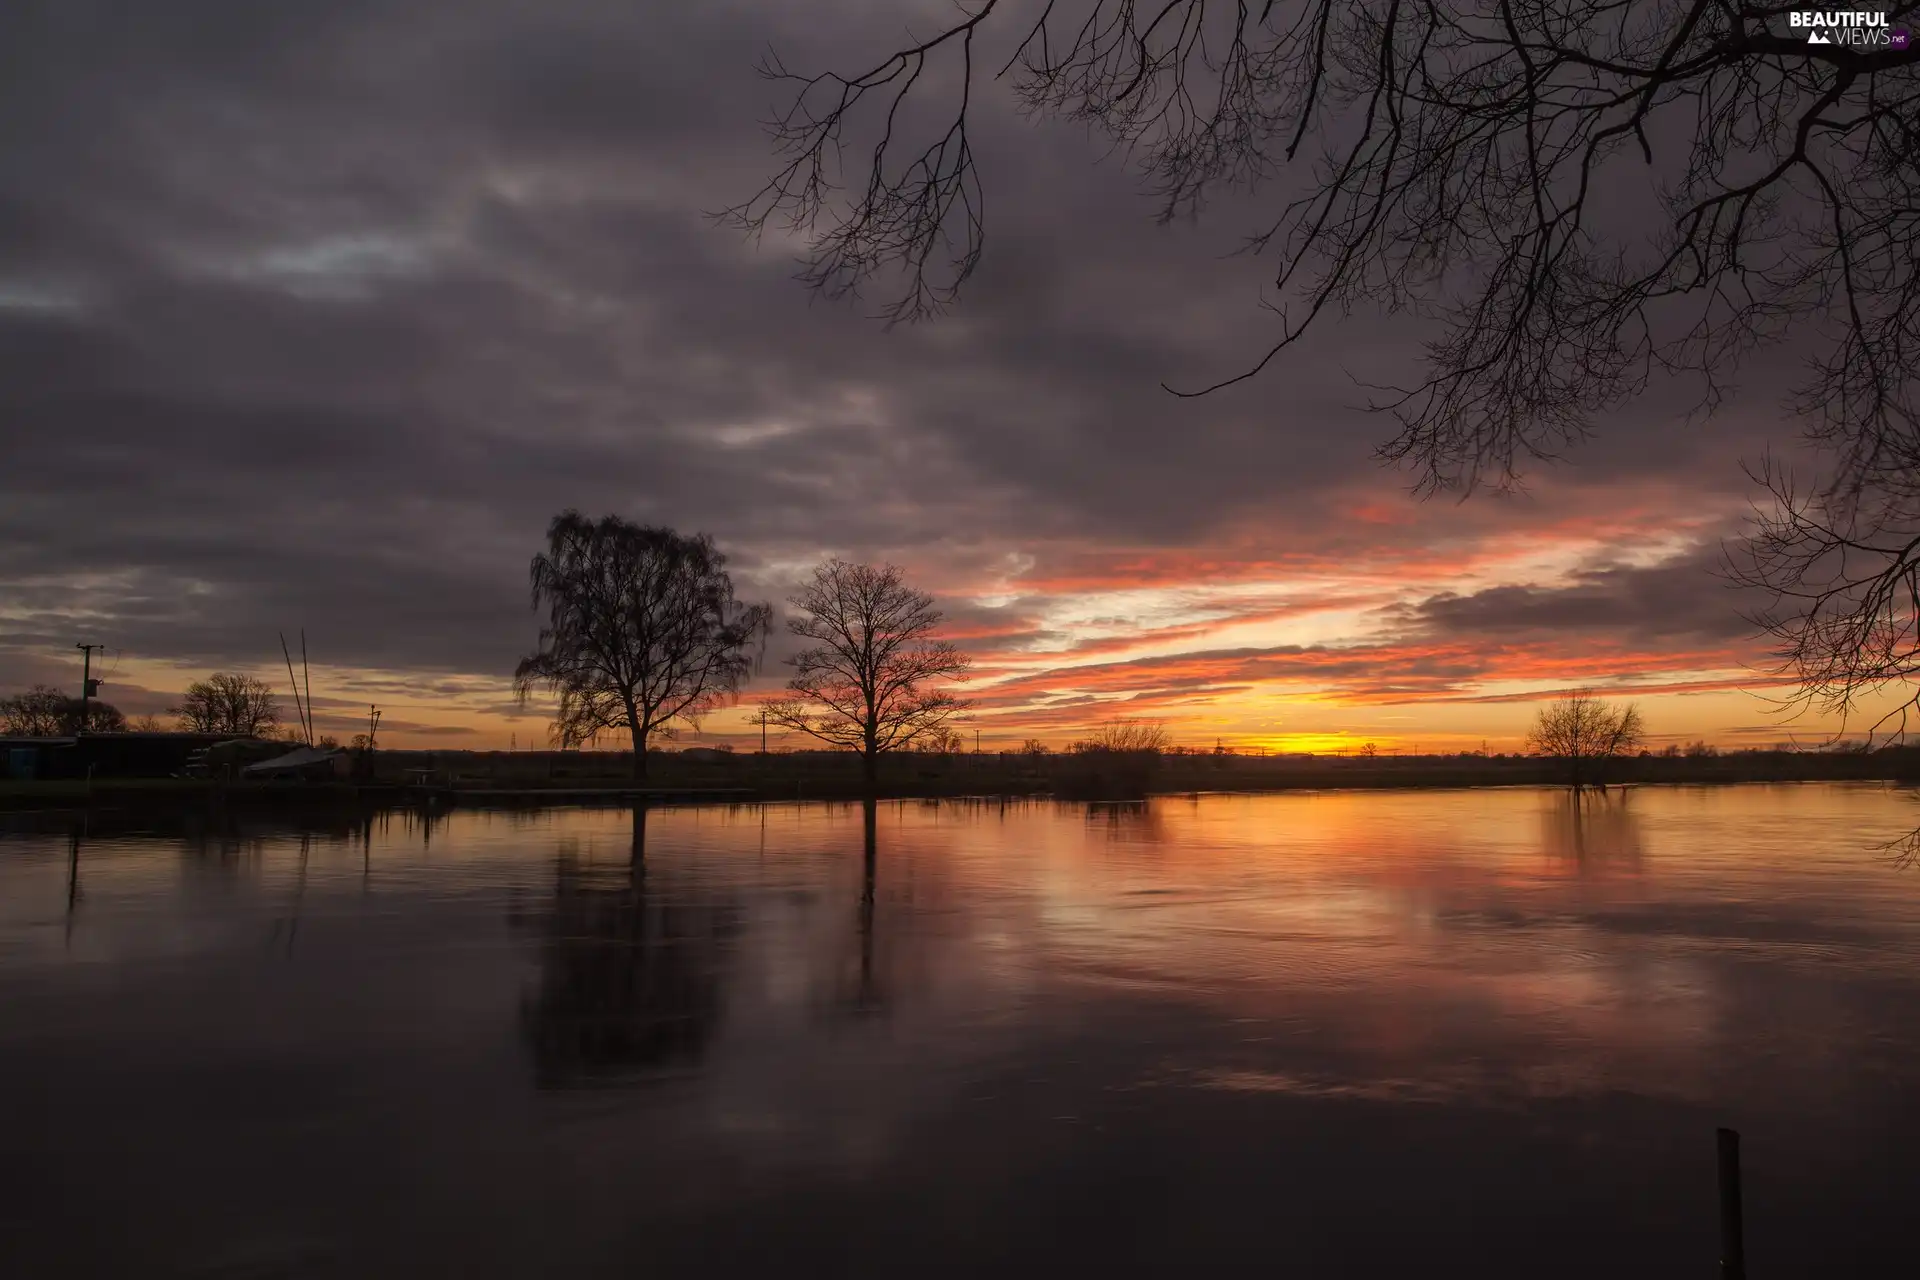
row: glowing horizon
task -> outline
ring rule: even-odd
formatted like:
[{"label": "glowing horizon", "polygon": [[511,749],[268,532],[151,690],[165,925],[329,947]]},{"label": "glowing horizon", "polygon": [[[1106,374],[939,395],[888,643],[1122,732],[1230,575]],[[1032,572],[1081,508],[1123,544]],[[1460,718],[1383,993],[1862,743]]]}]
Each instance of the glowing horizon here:
[{"label": "glowing horizon", "polygon": [[[1280,753],[1353,754],[1371,743],[1380,754],[1520,751],[1537,704],[1576,686],[1640,704],[1653,748],[1699,740],[1724,748],[1791,743],[1813,747],[1862,726],[1819,717],[1783,718],[1776,705],[1789,691],[1754,640],[1733,633],[1734,603],[1673,622],[1655,644],[1635,632],[1663,625],[1662,615],[1625,617],[1636,589],[1698,567],[1710,521],[1697,517],[1624,534],[1620,520],[1468,536],[1419,545],[1274,558],[1246,545],[1144,554],[1067,545],[1032,549],[983,578],[931,569],[913,580],[932,588],[948,619],[943,633],[975,657],[973,677],[957,690],[975,704],[960,730],[967,746],[1007,751],[1032,738],[1058,749],[1113,718],[1162,723],[1176,746]],[[381,705],[380,743],[395,748],[535,749],[547,746],[544,701],[516,707],[506,672],[419,672],[324,663],[313,666],[316,729],[344,740],[365,728],[367,705]],[[212,667],[108,655],[106,698],[131,716],[163,712],[183,686]],[[777,658],[728,706],[656,746],[718,744],[758,749],[753,707],[780,687]],[[260,661],[251,670],[277,689],[285,722],[294,719],[278,662]],[[776,751],[817,746],[798,735],[773,733],[767,741]],[[608,735],[602,747],[625,749],[622,735]],[[1486,606],[1501,612],[1487,622],[1473,612]]]}]

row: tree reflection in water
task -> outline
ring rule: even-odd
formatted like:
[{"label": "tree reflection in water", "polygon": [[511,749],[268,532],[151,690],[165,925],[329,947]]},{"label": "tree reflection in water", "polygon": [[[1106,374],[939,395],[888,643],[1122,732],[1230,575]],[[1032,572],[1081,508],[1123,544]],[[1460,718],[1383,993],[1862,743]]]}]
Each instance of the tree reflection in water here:
[{"label": "tree reflection in water", "polygon": [[728,945],[740,928],[740,913],[734,903],[706,896],[698,886],[650,874],[645,854],[646,808],[634,808],[631,857],[626,867],[595,867],[564,851],[556,860],[556,883],[551,912],[546,915],[539,985],[523,1002],[522,1026],[541,1088],[560,1088],[617,1083],[651,1069],[699,1057],[720,1024]]},{"label": "tree reflection in water", "polygon": [[1168,834],[1162,808],[1151,800],[1085,801],[1085,819],[1088,825],[1104,827],[1108,841],[1159,844],[1167,842]]},{"label": "tree reflection in water", "polygon": [[1581,870],[1639,870],[1643,856],[1642,834],[1639,819],[1631,809],[1631,788],[1616,788],[1609,792],[1568,791],[1550,797],[1542,811],[1542,843],[1548,852],[1576,864]]},{"label": "tree reflection in water", "polygon": [[882,1004],[874,972],[874,931],[876,903],[877,857],[877,808],[875,800],[869,798],[863,802],[863,887],[859,910],[860,976],[852,1006],[859,1013],[877,1012]]},{"label": "tree reflection in water", "polygon": [[[877,918],[879,914],[876,800],[862,801],[862,846],[863,862],[860,892],[853,909],[851,939],[835,927],[822,980],[823,984],[815,997],[820,1015],[831,1021],[850,1018],[858,1020],[878,1016],[887,1011],[890,986],[876,952]],[[845,908],[836,902],[832,909],[838,919]]]}]

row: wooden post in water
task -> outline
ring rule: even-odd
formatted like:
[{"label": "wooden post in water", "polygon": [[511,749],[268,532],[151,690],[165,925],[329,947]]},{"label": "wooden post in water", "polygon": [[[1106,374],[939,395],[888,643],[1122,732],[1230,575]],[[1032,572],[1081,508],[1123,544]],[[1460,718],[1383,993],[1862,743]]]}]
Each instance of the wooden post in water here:
[{"label": "wooden post in water", "polygon": [[1738,1131],[1723,1127],[1717,1131],[1720,1233],[1721,1280],[1745,1280],[1739,1141]]}]

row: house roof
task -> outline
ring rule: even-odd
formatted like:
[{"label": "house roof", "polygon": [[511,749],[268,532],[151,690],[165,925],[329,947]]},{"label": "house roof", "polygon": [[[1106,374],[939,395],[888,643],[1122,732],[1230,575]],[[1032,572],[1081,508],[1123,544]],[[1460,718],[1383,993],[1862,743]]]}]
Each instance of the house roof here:
[{"label": "house roof", "polygon": [[273,772],[306,767],[331,760],[344,754],[340,750],[301,746],[286,754],[245,766],[240,772],[245,774]]}]

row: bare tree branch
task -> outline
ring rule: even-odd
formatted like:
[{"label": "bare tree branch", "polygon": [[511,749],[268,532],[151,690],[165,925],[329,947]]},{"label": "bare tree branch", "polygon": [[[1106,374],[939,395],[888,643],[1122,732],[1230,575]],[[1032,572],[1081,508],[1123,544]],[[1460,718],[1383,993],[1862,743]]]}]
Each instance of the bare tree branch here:
[{"label": "bare tree branch", "polygon": [[[976,101],[976,42],[1004,18],[1011,54],[999,67],[1026,110],[1102,128],[1137,164],[1167,219],[1201,210],[1214,189],[1257,191],[1288,164],[1308,164],[1295,196],[1247,248],[1277,255],[1279,334],[1227,385],[1265,369],[1327,313],[1381,307],[1437,321],[1422,379],[1376,400],[1400,422],[1380,456],[1413,467],[1421,492],[1512,486],[1529,463],[1557,457],[1657,376],[1692,375],[1705,409],[1720,402],[1741,359],[1784,336],[1789,323],[1810,368],[1794,402],[1836,450],[1835,492],[1857,492],[1911,456],[1920,336],[1920,80],[1920,47],[1809,43],[1786,27],[1787,8],[1717,0],[1274,0],[977,0],[935,36],[904,45],[860,74],[792,74],[774,57],[762,69],[794,95],[770,127],[788,162],[757,195],[723,216],[755,232],[777,218],[812,241],[805,281],[833,297],[853,293],[888,266],[904,272],[889,320],[923,317],[949,304],[980,261],[984,232],[980,186],[967,130]],[[1669,220],[1652,242],[1600,220],[1594,193],[1624,182],[1661,193]],[[840,147],[862,129],[876,138],[866,163],[842,199]],[[917,151],[909,100],[932,91],[952,95]],[[1908,1],[1885,11],[1896,27],[1920,6]]]},{"label": "bare tree branch", "polygon": [[1847,734],[1865,701],[1890,687],[1902,690],[1900,700],[1865,723],[1867,743],[1904,737],[1910,714],[1920,703],[1920,582],[1920,494],[1887,490],[1871,512],[1829,493],[1802,491],[1786,470],[1769,460],[1749,472],[1769,495],[1769,506],[1756,505],[1749,536],[1729,553],[1730,576],[1739,584],[1767,592],[1766,604],[1748,619],[1774,642],[1779,671],[1795,679],[1794,692],[1779,701],[1789,711],[1815,711],[1839,717],[1836,739]]}]

